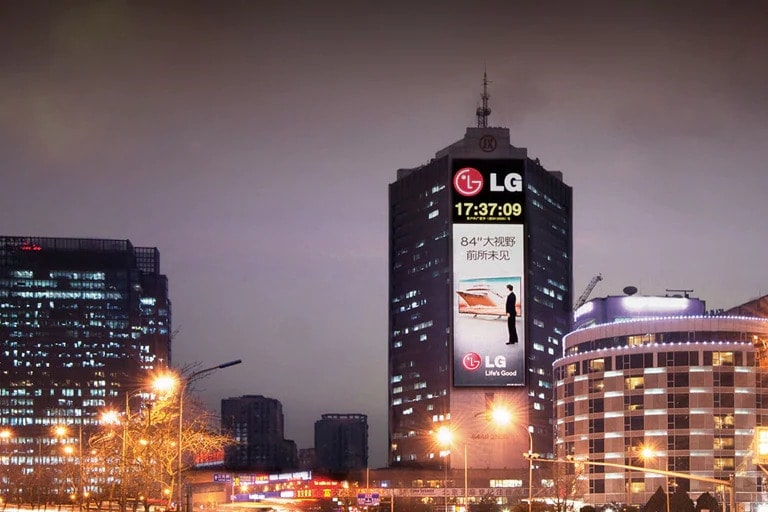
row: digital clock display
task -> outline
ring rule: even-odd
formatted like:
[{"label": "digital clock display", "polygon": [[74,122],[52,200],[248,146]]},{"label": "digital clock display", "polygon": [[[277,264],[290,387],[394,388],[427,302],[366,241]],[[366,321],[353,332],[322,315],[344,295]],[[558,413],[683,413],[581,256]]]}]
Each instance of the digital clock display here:
[{"label": "digital clock display", "polygon": [[518,202],[471,202],[458,202],[454,204],[455,213],[458,218],[468,221],[481,221],[485,220],[494,221],[510,221],[521,216],[523,209],[522,204]]}]

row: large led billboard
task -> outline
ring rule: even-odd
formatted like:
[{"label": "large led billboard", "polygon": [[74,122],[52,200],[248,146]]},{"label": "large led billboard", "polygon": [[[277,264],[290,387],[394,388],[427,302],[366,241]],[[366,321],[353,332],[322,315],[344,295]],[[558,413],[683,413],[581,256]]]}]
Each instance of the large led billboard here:
[{"label": "large led billboard", "polygon": [[521,386],[525,384],[525,323],[524,176],[524,162],[520,160],[453,160],[452,222],[453,294],[453,363],[454,385],[461,387],[492,387]]}]

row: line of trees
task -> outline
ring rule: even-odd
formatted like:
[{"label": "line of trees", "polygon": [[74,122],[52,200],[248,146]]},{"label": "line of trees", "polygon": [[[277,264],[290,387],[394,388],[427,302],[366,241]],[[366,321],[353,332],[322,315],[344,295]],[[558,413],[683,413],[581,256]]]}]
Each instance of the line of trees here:
[{"label": "line of trees", "polygon": [[[8,452],[3,454],[1,480],[4,493],[2,504],[11,503],[42,508],[50,505],[59,508],[67,504],[74,508],[92,507],[103,509],[118,503],[121,511],[143,508],[146,512],[153,504],[172,510],[180,483],[179,466],[183,471],[192,465],[196,454],[222,451],[233,440],[220,433],[218,419],[191,396],[186,396],[183,403],[184,421],[180,423],[178,395],[153,396],[142,394],[126,402],[126,410],[106,412],[95,425],[87,425],[74,435],[69,424],[67,438],[72,439],[79,435],[79,444],[66,444],[52,436],[39,438],[37,447],[7,439],[3,446]],[[14,464],[22,459],[26,464]]]}]

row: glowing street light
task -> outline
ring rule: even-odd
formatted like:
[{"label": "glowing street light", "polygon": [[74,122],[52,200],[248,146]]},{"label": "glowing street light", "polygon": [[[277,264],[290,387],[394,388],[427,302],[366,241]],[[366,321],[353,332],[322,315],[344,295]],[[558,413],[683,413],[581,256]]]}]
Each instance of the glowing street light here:
[{"label": "glowing street light", "polygon": [[493,406],[490,412],[491,421],[495,424],[499,426],[506,426],[512,423],[513,416],[511,411],[505,407],[499,406]]},{"label": "glowing street light", "polygon": [[444,425],[439,427],[436,433],[437,440],[440,445],[446,448],[444,451],[444,479],[443,484],[444,504],[445,512],[449,511],[448,510],[447,484],[448,472],[448,458],[449,450],[453,440],[453,433],[449,427]]},{"label": "glowing street light", "polygon": [[117,425],[121,424],[120,415],[117,411],[112,410],[108,410],[101,413],[100,418],[100,422],[109,425]]},{"label": "glowing street light", "polygon": [[[454,443],[454,433],[448,426],[441,426],[436,433],[437,440],[439,444],[450,448]],[[469,511],[468,488],[468,471],[467,448],[466,442],[463,443],[464,459],[464,502],[466,510]],[[446,472],[447,470],[447,464],[446,466]]]},{"label": "glowing street light", "polygon": [[174,392],[178,386],[179,380],[176,374],[172,373],[157,376],[152,382],[152,389],[159,393],[163,395],[170,394]]},{"label": "glowing street light", "polygon": [[[638,455],[640,459],[644,462],[652,460],[660,456],[660,453],[654,450],[652,446],[644,444],[639,446]],[[669,475],[665,473],[665,480],[666,512],[670,512],[669,480]],[[668,458],[665,472],[669,472],[668,463]]]}]

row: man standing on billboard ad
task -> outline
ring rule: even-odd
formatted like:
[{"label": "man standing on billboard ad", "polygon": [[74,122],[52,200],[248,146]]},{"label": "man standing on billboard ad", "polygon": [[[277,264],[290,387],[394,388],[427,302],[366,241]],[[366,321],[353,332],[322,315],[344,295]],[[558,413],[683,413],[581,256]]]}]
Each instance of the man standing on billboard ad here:
[{"label": "man standing on billboard ad", "polygon": [[507,288],[509,291],[506,301],[506,309],[509,337],[507,345],[516,344],[518,343],[518,338],[516,328],[516,309],[517,299],[511,284],[507,284]]}]

